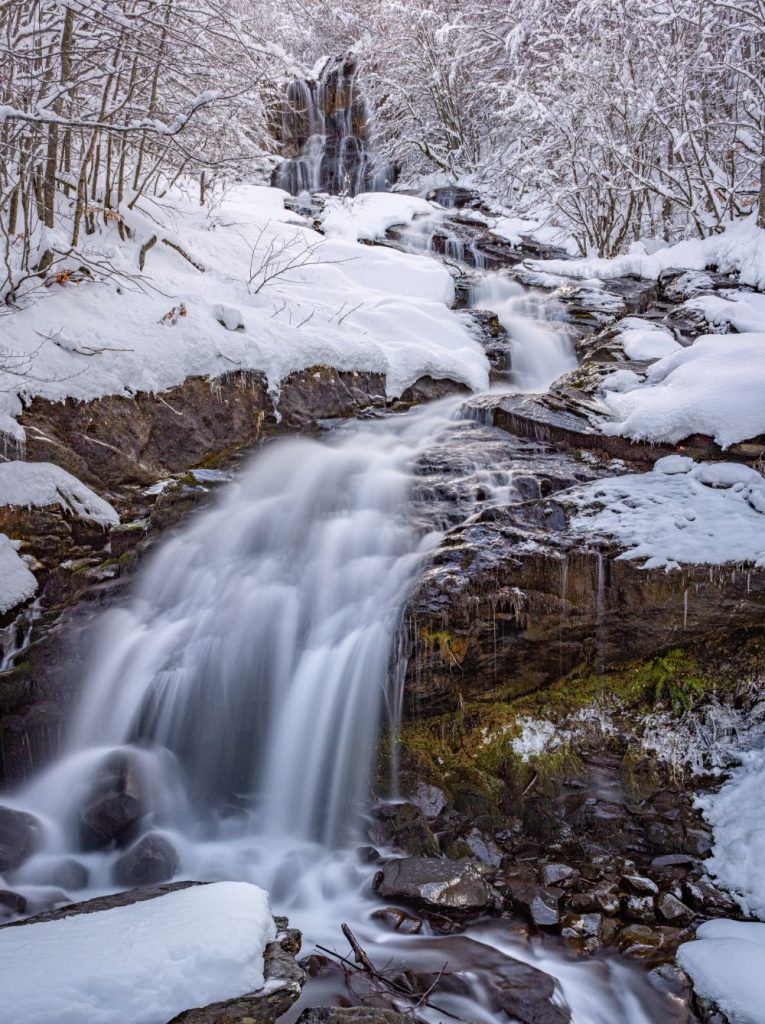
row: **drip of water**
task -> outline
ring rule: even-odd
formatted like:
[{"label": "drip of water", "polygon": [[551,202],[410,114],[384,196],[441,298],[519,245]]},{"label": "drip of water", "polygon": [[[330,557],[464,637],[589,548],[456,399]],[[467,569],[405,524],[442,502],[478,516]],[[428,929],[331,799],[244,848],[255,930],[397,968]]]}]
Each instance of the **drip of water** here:
[{"label": "drip of water", "polygon": [[387,191],[395,180],[395,169],[377,158],[369,146],[369,111],[359,81],[355,62],[350,56],[327,62],[318,79],[296,80],[289,83],[282,102],[282,140],[288,151],[296,155],[284,162],[277,171],[275,184],[296,196],[304,192],[354,195],[369,191]]},{"label": "drip of water", "polygon": [[471,287],[470,305],[474,308],[489,310],[495,313],[511,339],[511,354],[513,390],[525,392],[544,392],[556,378],[578,365],[569,331],[559,318],[553,299],[526,290],[511,277],[495,272],[489,272],[482,275]]}]

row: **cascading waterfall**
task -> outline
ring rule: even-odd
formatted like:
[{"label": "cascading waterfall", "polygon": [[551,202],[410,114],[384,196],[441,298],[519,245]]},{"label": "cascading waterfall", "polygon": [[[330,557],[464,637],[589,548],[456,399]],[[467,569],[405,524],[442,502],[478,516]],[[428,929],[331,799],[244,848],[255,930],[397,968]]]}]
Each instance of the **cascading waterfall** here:
[{"label": "cascading waterfall", "polygon": [[358,77],[355,59],[348,56],[327,62],[316,79],[296,80],[289,83],[282,102],[282,140],[289,158],[276,171],[275,184],[294,195],[322,192],[353,195],[369,191],[386,191],[395,180],[395,168],[377,158],[370,148],[369,132],[370,114]]}]

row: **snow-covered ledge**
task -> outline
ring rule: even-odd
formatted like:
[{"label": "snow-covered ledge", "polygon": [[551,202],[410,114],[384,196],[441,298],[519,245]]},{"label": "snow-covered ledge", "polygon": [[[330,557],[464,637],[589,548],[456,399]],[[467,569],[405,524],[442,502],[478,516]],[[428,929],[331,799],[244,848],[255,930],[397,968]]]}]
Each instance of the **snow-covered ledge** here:
[{"label": "snow-covered ledge", "polygon": [[300,994],[305,975],[293,958],[300,946],[297,933],[287,931],[287,921],[272,918],[268,895],[257,886],[239,882],[199,883],[185,882],[102,897],[0,928],[0,973],[7,980],[3,995],[4,1014],[16,1024],[82,1024],[83,1019],[97,1019],[100,1024],[154,1024],[171,1021],[181,1024],[212,1024],[235,1011],[267,1024],[283,1015]]}]

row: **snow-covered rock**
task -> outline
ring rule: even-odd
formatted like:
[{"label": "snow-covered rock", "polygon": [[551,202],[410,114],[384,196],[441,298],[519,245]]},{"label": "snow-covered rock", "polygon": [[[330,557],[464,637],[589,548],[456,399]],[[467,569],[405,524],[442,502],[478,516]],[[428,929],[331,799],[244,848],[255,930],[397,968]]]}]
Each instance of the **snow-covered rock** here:
[{"label": "snow-covered rock", "polygon": [[51,463],[12,461],[0,463],[0,505],[41,508],[57,505],[75,517],[107,527],[119,524],[119,516],[111,504],[99,496],[70,473]]},{"label": "snow-covered rock", "polygon": [[32,597],[37,589],[37,580],[17,551],[18,542],[11,541],[5,534],[0,533],[0,615],[4,613]]},{"label": "snow-covered rock", "polygon": [[711,1000],[727,1014],[732,1024],[765,1024],[765,924],[722,920],[705,921],[699,928],[696,940],[680,946],[677,956],[680,966],[690,975],[695,989],[703,998]]},{"label": "snow-covered rock", "polygon": [[657,461],[651,473],[625,475],[601,481],[568,492],[560,499],[577,509],[570,523],[574,535],[608,537],[627,549],[620,558],[645,559],[644,568],[671,567],[683,564],[753,563],[758,566],[765,566],[765,501],[765,478],[749,467],[729,463],[697,464],[690,458],[672,455]]},{"label": "snow-covered rock", "polygon": [[255,885],[231,881],[180,889],[152,899],[106,910],[0,929],[0,973],[4,979],[1,1018],[15,1024],[143,1024],[164,1024],[186,1009],[227,1000],[264,988],[264,951],[277,934],[267,894]]}]

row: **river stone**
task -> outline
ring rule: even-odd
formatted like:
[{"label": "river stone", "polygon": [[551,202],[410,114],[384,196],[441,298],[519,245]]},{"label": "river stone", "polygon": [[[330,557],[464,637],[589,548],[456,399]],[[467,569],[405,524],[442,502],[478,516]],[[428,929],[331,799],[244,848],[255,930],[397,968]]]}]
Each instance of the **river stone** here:
[{"label": "river stone", "polygon": [[0,805],[0,872],[17,868],[37,850],[40,844],[42,829],[41,823],[33,815]]},{"label": "river stone", "polygon": [[493,902],[492,891],[474,865],[468,860],[451,861],[434,858],[408,857],[387,862],[376,880],[379,894],[384,898],[408,901],[431,908],[445,910],[472,911],[488,908]]},{"label": "river stone", "polygon": [[671,893],[664,893],[656,898],[655,902],[656,914],[661,921],[667,924],[681,926],[688,923],[693,917],[693,911],[684,904]]},{"label": "river stone", "polygon": [[121,751],[109,755],[104,761],[80,816],[80,840],[84,849],[97,849],[105,847],[115,840],[118,845],[124,845],[134,838],[139,823],[148,810],[143,774],[134,758],[127,752]]},{"label": "river stone", "polygon": [[556,863],[549,863],[542,865],[540,871],[540,880],[543,885],[548,885],[565,886],[571,883],[579,876],[579,872],[574,868],[564,864]]},{"label": "river stone", "polygon": [[559,906],[559,899],[562,894],[560,890],[532,884],[521,881],[509,880],[507,889],[512,898],[514,904],[522,910],[530,919],[533,924],[539,927],[552,927],[558,924],[560,919]]},{"label": "river stone", "polygon": [[641,896],[633,895],[624,899],[623,906],[623,910],[625,917],[629,920],[645,924],[651,924],[655,922],[654,901],[652,896]]},{"label": "river stone", "polygon": [[371,915],[373,920],[377,920],[392,930],[397,931],[403,934],[417,934],[421,931],[423,924],[422,920],[413,916],[398,908],[392,907],[387,907],[376,911]]},{"label": "river stone", "polygon": [[178,872],[180,866],[177,852],[171,842],[164,836],[158,833],[148,833],[131,846],[116,862],[113,869],[113,876],[116,883],[127,888],[146,886],[168,881]]},{"label": "river stone", "polygon": [[437,1004],[440,991],[475,998],[476,990],[473,978],[480,971],[480,991],[482,1007],[498,1021],[507,1019],[524,1024],[569,1024],[570,1012],[553,1004],[556,984],[553,978],[540,970],[472,939],[460,936],[440,940],[437,946],[441,964],[446,960],[448,967],[441,978],[435,973],[407,972],[407,976],[417,992],[423,992],[436,982],[432,999]]},{"label": "river stone", "polygon": [[621,885],[630,892],[640,895],[657,895],[659,891],[655,882],[648,878],[639,876],[624,875],[621,879]]}]

